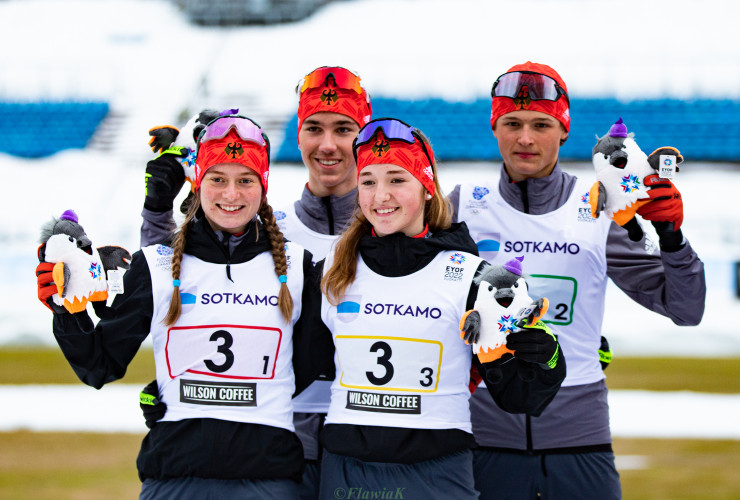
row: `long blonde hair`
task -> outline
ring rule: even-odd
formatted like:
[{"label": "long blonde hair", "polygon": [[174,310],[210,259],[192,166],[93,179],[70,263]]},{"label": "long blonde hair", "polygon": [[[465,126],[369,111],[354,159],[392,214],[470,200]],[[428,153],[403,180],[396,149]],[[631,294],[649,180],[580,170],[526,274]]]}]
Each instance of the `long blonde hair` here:
[{"label": "long blonde hair", "polygon": [[[336,305],[340,302],[348,287],[354,282],[356,275],[359,242],[363,236],[371,233],[373,227],[366,218],[358,205],[355,209],[352,222],[337,242],[332,265],[325,274],[321,282],[321,290],[331,304]],[[432,160],[432,166],[434,177],[435,192],[431,199],[425,201],[424,220],[432,233],[449,228],[451,224],[452,206],[444,195],[438,180],[436,160]],[[431,144],[424,134],[415,128],[416,133],[421,137],[427,148],[431,149]]]},{"label": "long blonde hair", "polygon": [[[267,233],[271,248],[275,271],[278,277],[287,275],[287,260],[285,252],[285,242],[284,237],[279,228],[274,217],[272,208],[265,198],[259,209],[258,214]],[[172,277],[175,285],[180,282],[181,264],[186,242],[187,235],[201,206],[199,194],[192,199],[184,221],[174,236],[172,245],[173,249],[172,262]],[[293,300],[285,280],[282,280],[278,297],[278,307],[285,321],[289,323],[292,317]],[[167,315],[162,322],[167,326],[172,326],[179,319],[182,310],[179,286],[174,286]]]}]

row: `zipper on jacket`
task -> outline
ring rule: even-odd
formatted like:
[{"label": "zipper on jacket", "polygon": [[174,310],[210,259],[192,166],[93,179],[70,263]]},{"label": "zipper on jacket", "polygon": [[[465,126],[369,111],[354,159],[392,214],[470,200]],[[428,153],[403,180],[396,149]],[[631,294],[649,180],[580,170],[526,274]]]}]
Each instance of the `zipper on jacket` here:
[{"label": "zipper on jacket", "polygon": [[523,212],[529,215],[529,206],[527,186],[527,179],[515,183],[520,188],[523,205]]},{"label": "zipper on jacket", "polygon": [[333,211],[332,209],[330,196],[326,196],[321,198],[322,202],[326,209],[327,214],[328,222],[329,235],[335,235],[334,220]]},{"label": "zipper on jacket", "polygon": [[231,276],[230,269],[230,263],[231,253],[229,248],[229,244],[231,236],[227,232],[222,232],[223,239],[220,243],[223,251],[226,258],[226,275],[230,282],[234,282]]}]

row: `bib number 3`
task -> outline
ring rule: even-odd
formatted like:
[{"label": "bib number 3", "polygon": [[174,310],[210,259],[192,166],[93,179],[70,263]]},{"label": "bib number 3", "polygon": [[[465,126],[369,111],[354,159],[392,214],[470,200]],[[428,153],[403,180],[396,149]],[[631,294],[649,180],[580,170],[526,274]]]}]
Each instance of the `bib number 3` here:
[{"label": "bib number 3", "polygon": [[403,339],[395,339],[381,340],[368,337],[348,337],[338,336],[336,340],[342,370],[341,385],[356,388],[369,388],[391,390],[411,390],[434,391],[438,376],[441,353],[441,346],[435,341],[426,341]]}]

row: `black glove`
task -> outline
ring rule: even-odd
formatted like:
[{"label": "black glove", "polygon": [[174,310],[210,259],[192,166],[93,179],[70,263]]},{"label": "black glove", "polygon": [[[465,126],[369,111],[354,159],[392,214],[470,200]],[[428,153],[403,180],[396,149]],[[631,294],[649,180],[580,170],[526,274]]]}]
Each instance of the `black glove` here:
[{"label": "black glove", "polygon": [[179,135],[179,131],[176,127],[170,126],[158,126],[149,130],[149,135],[152,136],[149,142],[149,145],[154,153],[163,152],[169,148]]},{"label": "black glove", "polygon": [[609,344],[607,340],[604,336],[601,336],[600,346],[598,350],[599,357],[602,370],[605,370],[610,364],[612,360],[612,352],[610,348]]},{"label": "black glove", "polygon": [[145,420],[146,426],[151,429],[156,423],[164,417],[167,409],[167,405],[159,400],[158,396],[159,396],[157,381],[153,380],[140,392],[140,404]]},{"label": "black glove", "polygon": [[547,325],[543,321],[539,321],[532,325],[527,325],[520,322],[516,325],[521,329],[510,333],[507,337],[506,347],[514,351],[514,357],[520,360],[538,364],[545,369],[553,369],[557,364],[560,351],[557,339]]},{"label": "black glove", "polygon": [[189,154],[188,148],[174,148],[147,163],[145,178],[145,195],[144,208],[153,212],[164,212],[172,210],[174,200],[182,188],[185,182],[185,174],[179,159]]},{"label": "black glove", "polygon": [[216,118],[220,115],[218,111],[206,109],[200,112],[193,128],[193,138],[195,143],[197,144],[199,135],[206,125]]}]

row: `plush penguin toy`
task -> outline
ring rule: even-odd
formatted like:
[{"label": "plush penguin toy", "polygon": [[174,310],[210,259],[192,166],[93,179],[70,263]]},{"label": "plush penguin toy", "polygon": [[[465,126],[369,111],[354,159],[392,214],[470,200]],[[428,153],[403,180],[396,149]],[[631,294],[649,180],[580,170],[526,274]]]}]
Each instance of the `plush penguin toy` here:
[{"label": "plush penguin toy", "polygon": [[52,297],[55,303],[66,308],[68,312],[75,313],[85,310],[89,301],[105,301],[108,297],[106,271],[119,268],[128,269],[130,265],[131,255],[127,250],[116,246],[107,246],[95,249],[79,222],[75,211],[67,210],[58,219],[54,218],[42,226],[39,253],[39,261],[54,263],[53,276],[58,293]]},{"label": "plush penguin toy", "polygon": [[598,138],[592,152],[592,159],[598,181],[592,186],[589,194],[592,216],[596,219],[602,210],[619,225],[627,229],[630,240],[639,241],[643,236],[643,231],[635,217],[637,210],[650,201],[643,179],[647,176],[658,172],[658,165],[661,155],[675,157],[673,164],[677,165],[682,162],[683,158],[678,150],[672,147],[663,147],[656,150],[648,156],[640,148],[634,140],[634,133],[628,133],[621,117],[602,138]]},{"label": "plush penguin toy", "polygon": [[473,353],[484,363],[497,360],[507,353],[514,353],[505,346],[508,334],[524,324],[533,325],[546,313],[549,303],[545,297],[534,301],[528,294],[528,287],[522,272],[522,262],[524,257],[517,257],[501,265],[485,265],[474,280],[479,286],[473,310],[467,311],[460,321],[461,338],[467,343],[472,345]]}]

